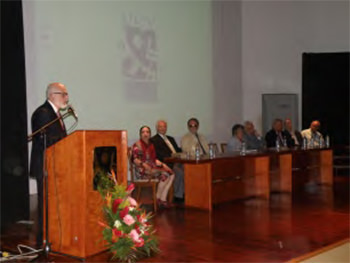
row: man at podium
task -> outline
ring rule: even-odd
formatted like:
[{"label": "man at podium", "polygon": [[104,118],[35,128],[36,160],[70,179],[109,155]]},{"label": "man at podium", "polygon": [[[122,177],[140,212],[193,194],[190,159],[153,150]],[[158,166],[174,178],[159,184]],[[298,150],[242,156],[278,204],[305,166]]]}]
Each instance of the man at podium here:
[{"label": "man at podium", "polygon": [[[67,135],[66,129],[63,120],[59,119],[50,126],[46,128],[44,132],[36,134],[33,138],[32,145],[30,169],[30,177],[36,178],[38,195],[38,230],[36,240],[37,246],[42,246],[43,238],[43,181],[44,175],[43,171],[44,155],[44,133],[46,136],[46,146],[48,147],[56,143]],[[69,98],[67,90],[64,84],[60,83],[52,83],[47,86],[46,95],[47,99],[44,104],[37,108],[34,112],[31,119],[32,132],[34,132],[55,119],[60,116],[60,110],[65,109],[68,105]]]}]

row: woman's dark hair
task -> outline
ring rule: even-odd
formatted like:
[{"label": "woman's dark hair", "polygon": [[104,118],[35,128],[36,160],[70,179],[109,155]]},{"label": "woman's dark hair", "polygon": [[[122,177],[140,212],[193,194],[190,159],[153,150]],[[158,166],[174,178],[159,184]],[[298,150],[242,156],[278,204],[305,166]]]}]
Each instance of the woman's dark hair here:
[{"label": "woman's dark hair", "polygon": [[142,132],[142,131],[144,128],[148,128],[150,134],[151,134],[151,130],[149,126],[145,125],[144,125],[140,128],[139,133],[140,137]]},{"label": "woman's dark hair", "polygon": [[199,122],[197,118],[191,117],[193,118],[190,118],[187,122],[187,126],[189,126],[189,124],[191,121],[195,121],[198,127],[199,123]]},{"label": "woman's dark hair", "polygon": [[244,130],[244,126],[240,124],[235,124],[234,126],[233,124],[232,131],[232,136],[235,136],[237,133],[239,129],[240,129]]}]

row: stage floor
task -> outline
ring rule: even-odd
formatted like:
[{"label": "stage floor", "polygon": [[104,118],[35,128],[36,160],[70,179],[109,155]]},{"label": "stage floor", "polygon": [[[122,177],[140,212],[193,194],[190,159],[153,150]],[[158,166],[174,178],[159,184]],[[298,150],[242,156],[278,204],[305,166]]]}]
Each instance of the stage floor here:
[{"label": "stage floor", "polygon": [[[189,209],[179,206],[158,212],[153,219],[160,243],[161,254],[149,259],[142,260],[142,262],[284,262],[344,239],[349,237],[349,176],[335,177],[335,183],[333,187],[310,184],[298,190],[293,191],[293,194],[277,193],[272,194],[270,200],[256,199],[240,200],[215,206],[212,213],[193,209]],[[1,251],[15,251],[17,244],[24,244],[34,246],[36,225],[15,224],[4,231],[1,235]],[[55,255],[51,255],[48,261],[41,255],[35,262],[79,262],[71,258]],[[105,252],[85,260],[89,262],[104,262],[109,261],[111,255]],[[32,196],[31,205],[35,208],[35,196]],[[31,218],[35,218],[36,211],[34,208],[31,212]],[[152,207],[146,205],[147,210]]]}]

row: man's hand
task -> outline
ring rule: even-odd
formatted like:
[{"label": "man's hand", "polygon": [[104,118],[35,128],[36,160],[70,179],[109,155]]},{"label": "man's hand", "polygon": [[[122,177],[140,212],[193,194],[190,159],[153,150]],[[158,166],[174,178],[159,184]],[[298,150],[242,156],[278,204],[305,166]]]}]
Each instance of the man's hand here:
[{"label": "man's hand", "polygon": [[174,174],[173,170],[169,168],[166,164],[163,164],[163,169],[170,174]]},{"label": "man's hand", "polygon": [[157,159],[156,159],[155,163],[157,167],[163,167],[163,163]]}]

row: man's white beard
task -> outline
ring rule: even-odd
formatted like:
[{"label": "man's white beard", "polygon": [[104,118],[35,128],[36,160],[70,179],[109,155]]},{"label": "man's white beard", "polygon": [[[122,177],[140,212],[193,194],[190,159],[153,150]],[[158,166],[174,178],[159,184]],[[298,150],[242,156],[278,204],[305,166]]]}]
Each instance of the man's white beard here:
[{"label": "man's white beard", "polygon": [[67,103],[65,104],[64,104],[60,106],[60,110],[66,110],[67,109],[69,104]]}]

